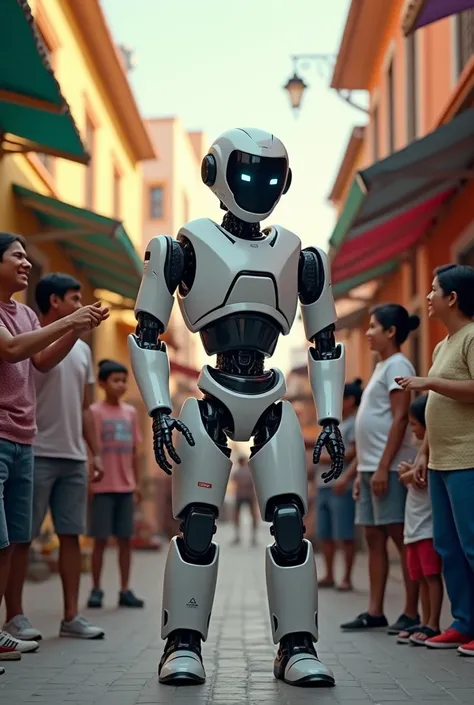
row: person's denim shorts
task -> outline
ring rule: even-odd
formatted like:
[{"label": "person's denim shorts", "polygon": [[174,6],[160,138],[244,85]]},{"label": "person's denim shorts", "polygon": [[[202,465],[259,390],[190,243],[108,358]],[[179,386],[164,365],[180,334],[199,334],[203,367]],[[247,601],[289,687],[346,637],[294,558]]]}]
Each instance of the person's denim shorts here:
[{"label": "person's denim shorts", "polygon": [[0,439],[0,549],[6,548],[9,544],[20,543],[26,543],[31,540],[32,522],[33,476],[33,455],[32,446],[17,443],[4,439]]},{"label": "person's denim shorts", "polygon": [[354,525],[355,513],[355,503],[352,497],[352,488],[342,495],[337,495],[333,493],[332,487],[323,487],[318,489],[317,498],[317,540],[330,541],[328,540],[341,541],[355,540],[355,529]]},{"label": "person's denim shorts", "polygon": [[394,471],[390,471],[388,475],[388,490],[386,494],[380,497],[375,496],[371,490],[371,480],[374,474],[370,472],[360,472],[361,478],[360,495],[356,505],[356,525],[365,526],[385,526],[395,524],[403,524],[405,515],[405,507],[407,492],[404,486],[400,483],[398,473]]}]

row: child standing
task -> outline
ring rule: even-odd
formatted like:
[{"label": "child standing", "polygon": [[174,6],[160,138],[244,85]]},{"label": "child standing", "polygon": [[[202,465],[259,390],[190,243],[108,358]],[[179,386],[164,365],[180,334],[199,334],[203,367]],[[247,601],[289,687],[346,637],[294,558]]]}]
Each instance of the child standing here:
[{"label": "child standing", "polygon": [[325,483],[322,477],[331,461],[327,452],[323,452],[320,461],[324,469],[317,474],[317,535],[325,561],[326,574],[317,584],[322,588],[335,588],[334,573],[334,563],[336,548],[341,546],[344,556],[344,578],[336,588],[341,591],[352,591],[352,571],[355,553],[355,502],[352,495],[352,481],[354,473],[348,471],[356,454],[355,439],[355,419],[362,395],[362,379],[357,379],[351,383],[347,383],[344,388],[343,409],[343,418],[340,427],[345,446],[345,463],[344,474],[336,481]]},{"label": "child standing", "polygon": [[128,372],[126,367],[116,361],[104,360],[99,363],[98,381],[105,394],[105,400],[92,404],[90,408],[96,424],[100,447],[104,473],[103,479],[90,487],[93,494],[90,522],[90,535],[95,539],[92,560],[93,587],[88,602],[88,608],[102,608],[104,592],[101,588],[101,579],[104,552],[109,538],[113,536],[117,538],[121,589],[119,595],[119,606],[143,608],[144,601],[136,597],[129,587],[131,556],[131,541],[134,531],[133,515],[135,502],[139,501],[139,473],[137,447],[141,440],[136,411],[134,407],[121,401],[127,390]]},{"label": "child standing", "polygon": [[[441,574],[442,570],[441,559],[435,550],[433,540],[432,510],[430,496],[426,485],[419,486],[415,478],[414,465],[403,461],[399,467],[400,480],[408,490],[405,513],[404,539],[407,552],[407,562],[411,580],[420,582],[420,593],[422,605],[422,626],[413,627],[400,633],[397,642],[423,646],[427,640],[440,634],[439,623],[443,597],[443,584]],[[426,432],[425,415],[427,396],[419,396],[411,405],[409,411],[409,420],[416,440],[423,441]]]}]

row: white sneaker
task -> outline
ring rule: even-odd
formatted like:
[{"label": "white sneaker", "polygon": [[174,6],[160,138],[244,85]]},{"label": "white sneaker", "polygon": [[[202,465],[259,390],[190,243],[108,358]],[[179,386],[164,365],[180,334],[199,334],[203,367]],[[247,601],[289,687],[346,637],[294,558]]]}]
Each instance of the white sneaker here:
[{"label": "white sneaker", "polygon": [[40,631],[34,628],[31,624],[28,618],[24,615],[18,615],[4,625],[3,629],[8,633],[17,639],[25,641],[37,641],[42,639],[42,635]]},{"label": "white sneaker", "polygon": [[39,647],[39,644],[35,641],[24,641],[15,638],[5,631],[0,631],[0,660],[16,660],[20,659],[22,654],[36,651]]},{"label": "white sneaker", "polygon": [[101,628],[93,625],[88,622],[88,620],[81,616],[77,616],[72,620],[68,622],[62,620],[60,627],[60,637],[65,637],[85,639],[102,639],[105,635],[104,630]]}]

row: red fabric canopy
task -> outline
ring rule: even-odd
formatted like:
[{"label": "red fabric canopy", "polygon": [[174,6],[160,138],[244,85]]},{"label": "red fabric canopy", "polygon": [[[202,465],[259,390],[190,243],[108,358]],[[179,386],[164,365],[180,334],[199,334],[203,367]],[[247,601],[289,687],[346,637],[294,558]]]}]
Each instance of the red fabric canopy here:
[{"label": "red fabric canopy", "polygon": [[372,227],[366,231],[356,235],[345,241],[337,253],[332,265],[332,283],[336,284],[341,281],[349,279],[374,268],[395,258],[415,245],[424,234],[440,208],[455,191],[452,187],[410,208],[386,221]]}]

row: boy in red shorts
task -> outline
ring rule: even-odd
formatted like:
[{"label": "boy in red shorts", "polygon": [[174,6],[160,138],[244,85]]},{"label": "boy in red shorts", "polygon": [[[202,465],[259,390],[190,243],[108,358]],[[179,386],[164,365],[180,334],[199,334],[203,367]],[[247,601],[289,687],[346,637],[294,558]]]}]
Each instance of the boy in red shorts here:
[{"label": "boy in red shorts", "polygon": [[[441,560],[434,547],[433,538],[432,511],[430,496],[427,486],[420,487],[416,484],[413,465],[403,462],[399,466],[400,480],[408,489],[405,513],[404,541],[406,546],[408,567],[411,580],[420,582],[420,594],[422,605],[422,626],[414,627],[399,634],[398,642],[424,646],[426,641],[440,634],[439,623],[443,598],[442,565]],[[425,415],[427,396],[420,396],[414,400],[409,411],[410,424],[417,440],[422,441],[426,432]]]}]

